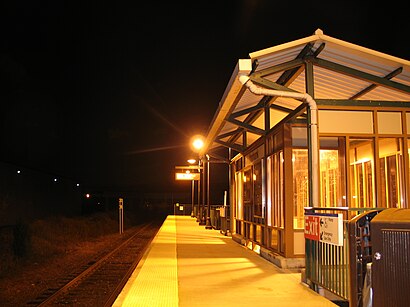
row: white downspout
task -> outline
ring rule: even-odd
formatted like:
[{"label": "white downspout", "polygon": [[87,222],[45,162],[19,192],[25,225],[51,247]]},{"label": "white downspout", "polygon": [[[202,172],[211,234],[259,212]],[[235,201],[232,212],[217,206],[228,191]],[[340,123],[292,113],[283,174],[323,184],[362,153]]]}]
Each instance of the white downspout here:
[{"label": "white downspout", "polygon": [[312,169],[311,178],[312,181],[310,185],[311,188],[310,207],[319,207],[319,155],[318,132],[318,111],[316,102],[308,93],[302,93],[283,91],[261,88],[254,84],[247,75],[239,74],[239,81],[243,84],[254,94],[258,95],[282,97],[300,99],[306,102],[310,111],[310,121],[308,124],[308,129],[310,129],[311,136],[310,140],[311,154],[311,165]]}]

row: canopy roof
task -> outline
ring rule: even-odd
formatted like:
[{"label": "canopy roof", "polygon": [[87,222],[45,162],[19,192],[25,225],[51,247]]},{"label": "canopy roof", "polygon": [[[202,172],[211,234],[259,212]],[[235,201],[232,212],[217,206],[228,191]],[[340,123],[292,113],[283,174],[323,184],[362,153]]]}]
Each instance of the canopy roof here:
[{"label": "canopy roof", "polygon": [[277,90],[307,93],[315,99],[318,105],[327,104],[346,106],[367,105],[405,106],[410,108],[410,61],[392,56],[325,35],[319,28],[314,35],[248,54],[250,59],[240,59],[235,68],[208,131],[205,144],[199,155],[203,155],[220,146],[231,148],[238,152],[243,152],[258,139],[283,120],[305,116],[305,104],[293,98],[259,96],[252,93],[237,80],[240,74],[247,74],[253,82],[261,87]]}]

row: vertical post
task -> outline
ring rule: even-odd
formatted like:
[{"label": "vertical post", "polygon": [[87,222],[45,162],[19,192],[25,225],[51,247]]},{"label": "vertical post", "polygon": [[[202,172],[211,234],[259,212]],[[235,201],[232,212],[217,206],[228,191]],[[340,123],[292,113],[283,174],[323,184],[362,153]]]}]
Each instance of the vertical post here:
[{"label": "vertical post", "polygon": [[198,164],[199,179],[198,182],[198,197],[197,214],[197,222],[201,222],[200,206],[201,202],[200,199],[201,201],[201,159],[199,159]]},{"label": "vertical post", "polygon": [[194,204],[195,184],[194,186],[195,180],[192,180],[192,198],[191,213],[191,217],[194,217]]},{"label": "vertical post", "polygon": [[210,162],[209,160],[210,158],[207,154],[207,209],[206,220],[206,224],[205,228],[208,229],[212,229],[212,227],[210,217],[210,178]]},{"label": "vertical post", "polygon": [[204,225],[206,224],[205,219],[205,211],[206,193],[206,187],[205,172],[206,170],[205,165],[203,162],[202,177],[202,197],[201,208],[200,221],[199,225]]},{"label": "vertical post", "polygon": [[123,225],[123,199],[121,198],[119,198],[119,233],[122,234],[124,230]]},{"label": "vertical post", "polygon": [[233,194],[232,194],[235,189],[232,189],[233,184],[232,177],[232,170],[231,166],[232,156],[232,150],[230,147],[228,150],[228,178],[229,184],[228,182],[229,196],[229,200],[228,205],[227,203],[228,208],[226,208],[227,213],[226,217],[227,221],[227,232],[229,232],[235,228],[231,225],[231,221],[234,221],[232,214],[232,218],[231,217],[231,211],[232,213],[233,215],[233,210],[234,211],[230,204],[233,204]]}]

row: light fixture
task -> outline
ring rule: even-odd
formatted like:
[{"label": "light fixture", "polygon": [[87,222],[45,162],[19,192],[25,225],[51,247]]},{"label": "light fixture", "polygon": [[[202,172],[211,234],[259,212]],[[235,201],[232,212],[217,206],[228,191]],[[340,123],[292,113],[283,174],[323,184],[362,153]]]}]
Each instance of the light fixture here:
[{"label": "light fixture", "polygon": [[204,145],[204,138],[200,135],[195,135],[191,140],[192,149],[197,152],[199,152],[202,148]]}]

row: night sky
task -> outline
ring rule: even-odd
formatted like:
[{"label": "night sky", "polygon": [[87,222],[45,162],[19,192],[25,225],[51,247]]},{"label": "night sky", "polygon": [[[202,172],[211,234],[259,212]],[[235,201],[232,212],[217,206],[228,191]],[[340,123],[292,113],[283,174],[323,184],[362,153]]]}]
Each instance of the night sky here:
[{"label": "night sky", "polygon": [[75,178],[91,185],[144,187],[148,190],[169,191],[179,186],[174,179],[174,166],[186,164],[186,160],[193,156],[189,146],[189,138],[198,132],[205,135],[238,59],[248,57],[248,53],[311,35],[319,27],[328,35],[389,54],[410,60],[408,11],[390,1],[380,7],[370,1],[307,1],[302,5],[295,1],[146,1],[55,1],[3,1],[0,7],[1,36],[0,41],[0,127],[1,161],[22,165]]}]

